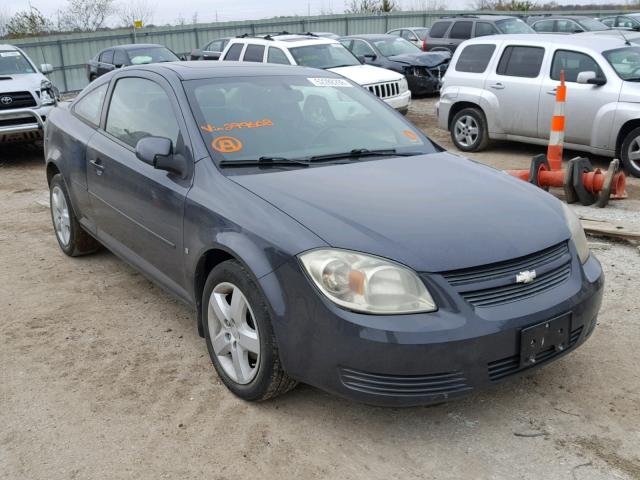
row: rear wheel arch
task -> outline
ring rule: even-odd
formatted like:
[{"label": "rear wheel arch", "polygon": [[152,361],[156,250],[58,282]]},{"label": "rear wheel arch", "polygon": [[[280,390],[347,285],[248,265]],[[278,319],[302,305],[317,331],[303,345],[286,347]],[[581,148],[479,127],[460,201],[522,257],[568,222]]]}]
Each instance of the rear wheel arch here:
[{"label": "rear wheel arch", "polygon": [[484,117],[486,123],[486,115],[483,109],[477,104],[472,102],[466,101],[461,101],[452,105],[450,109],[448,119],[447,121],[448,129],[451,130],[452,124],[453,119],[458,112],[467,108],[472,108],[476,109],[480,111]]},{"label": "rear wheel arch", "polygon": [[56,174],[61,173],[60,170],[57,165],[53,162],[48,162],[46,166],[46,173],[47,183],[50,187],[51,181]]}]

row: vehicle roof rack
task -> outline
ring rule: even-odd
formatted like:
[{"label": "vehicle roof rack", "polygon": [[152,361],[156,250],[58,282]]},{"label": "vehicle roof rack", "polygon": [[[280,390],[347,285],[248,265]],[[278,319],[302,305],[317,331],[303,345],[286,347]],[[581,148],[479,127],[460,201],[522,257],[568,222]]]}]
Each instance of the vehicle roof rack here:
[{"label": "vehicle roof rack", "polygon": [[273,36],[284,35],[290,35],[290,33],[286,31],[282,31],[278,32],[269,32],[265,33],[253,34],[246,33],[239,35],[236,36],[236,38],[260,38],[266,40],[274,40]]}]

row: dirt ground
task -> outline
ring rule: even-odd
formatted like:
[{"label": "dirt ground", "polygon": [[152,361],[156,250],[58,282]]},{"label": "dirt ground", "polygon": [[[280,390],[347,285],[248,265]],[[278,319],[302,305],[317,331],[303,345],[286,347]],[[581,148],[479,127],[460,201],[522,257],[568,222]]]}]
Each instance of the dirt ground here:
[{"label": "dirt ground", "polygon": [[[246,404],[230,394],[216,377],[202,339],[197,336],[193,311],[168,296],[107,251],[75,260],[64,256],[58,248],[50,222],[41,152],[35,148],[0,149],[0,405],[0,478],[9,480],[66,479],[227,479],[238,478],[415,479],[640,479],[640,374],[637,349],[640,342],[640,252],[636,246],[593,239],[594,251],[606,270],[606,292],[598,326],[591,339],[574,353],[537,371],[461,400],[432,407],[401,409],[375,408],[339,399],[303,384],[286,396],[261,404]],[[505,143],[473,157],[499,167],[525,167],[539,148]],[[629,184],[630,200],[613,203],[604,213],[588,206],[587,213],[637,219],[640,211],[640,182],[634,180]],[[447,134],[434,129],[433,99],[415,101],[409,116],[445,147],[450,147]]]}]

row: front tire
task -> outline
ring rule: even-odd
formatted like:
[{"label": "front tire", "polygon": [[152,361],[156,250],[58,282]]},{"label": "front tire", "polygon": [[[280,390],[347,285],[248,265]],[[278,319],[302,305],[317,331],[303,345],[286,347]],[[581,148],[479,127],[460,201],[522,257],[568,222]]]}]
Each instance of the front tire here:
[{"label": "front tire", "polygon": [[81,227],[73,210],[69,195],[63,178],[61,174],[55,174],[51,180],[50,185],[50,206],[52,222],[58,243],[62,251],[67,255],[72,257],[84,255],[94,252],[100,248],[100,244],[89,234]]},{"label": "front tire", "polygon": [[640,177],[640,126],[631,131],[624,139],[621,149],[621,159],[624,169],[630,174],[636,177]]},{"label": "front tire", "polygon": [[294,388],[297,383],[287,375],[282,366],[268,308],[262,294],[249,274],[240,263],[234,260],[228,260],[214,267],[208,276],[203,293],[202,308],[203,327],[208,351],[212,362],[221,380],[232,393],[247,401],[262,401],[282,394]]},{"label": "front tire", "polygon": [[456,113],[451,123],[451,138],[456,147],[461,151],[470,152],[481,151],[487,147],[489,140],[487,125],[485,117],[482,111],[476,108],[466,108]]}]

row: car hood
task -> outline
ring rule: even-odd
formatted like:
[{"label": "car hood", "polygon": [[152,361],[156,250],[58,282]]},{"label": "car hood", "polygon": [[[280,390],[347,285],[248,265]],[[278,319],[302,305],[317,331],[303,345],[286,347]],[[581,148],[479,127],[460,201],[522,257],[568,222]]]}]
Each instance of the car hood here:
[{"label": "car hood", "polygon": [[230,178],[272,204],[312,231],[331,246],[369,253],[395,260],[423,272],[439,272],[499,262],[536,252],[565,240],[570,236],[559,201],[546,192],[504,173],[448,153],[438,153],[411,157],[401,157],[285,171],[234,176]]},{"label": "car hood", "polygon": [[0,93],[16,92],[21,91],[29,91],[31,92],[40,89],[41,81],[47,77],[39,73],[32,73],[29,74],[0,75]]},{"label": "car hood", "polygon": [[448,52],[423,52],[425,53],[405,54],[386,57],[392,61],[414,66],[419,66],[434,67],[450,61],[452,55]]},{"label": "car hood", "polygon": [[369,85],[383,82],[398,81],[403,77],[401,74],[385,69],[368,65],[354,65],[356,66],[341,67],[329,69],[328,70],[345,77],[361,85]]}]

